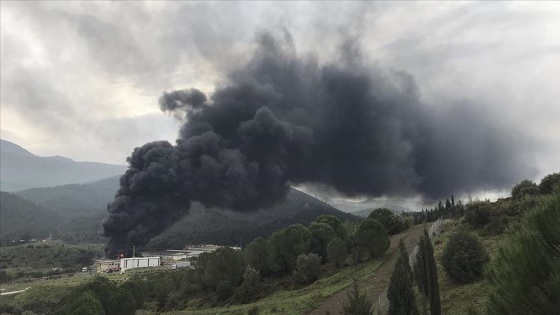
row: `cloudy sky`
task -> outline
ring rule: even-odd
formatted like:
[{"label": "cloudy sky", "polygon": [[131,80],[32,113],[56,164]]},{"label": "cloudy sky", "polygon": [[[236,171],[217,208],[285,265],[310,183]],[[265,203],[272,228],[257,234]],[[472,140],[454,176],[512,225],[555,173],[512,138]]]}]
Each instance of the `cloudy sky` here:
[{"label": "cloudy sky", "polygon": [[210,93],[225,80],[225,74],[246,62],[255,46],[256,34],[263,31],[290,32],[299,55],[311,55],[321,62],[328,62],[347,37],[360,44],[361,58],[374,65],[407,72],[414,77],[421,91],[423,101],[437,108],[450,102],[468,100],[488,107],[498,123],[517,124],[535,143],[534,162],[538,169],[538,177],[560,169],[560,92],[558,75],[560,71],[560,2],[478,2],[384,3],[224,2],[208,3],[186,2],[3,2],[1,9],[1,138],[14,142],[39,155],[63,155],[73,159],[123,164],[133,148],[149,141],[164,139],[174,141],[180,123],[158,109],[158,99],[164,91],[194,87]]}]

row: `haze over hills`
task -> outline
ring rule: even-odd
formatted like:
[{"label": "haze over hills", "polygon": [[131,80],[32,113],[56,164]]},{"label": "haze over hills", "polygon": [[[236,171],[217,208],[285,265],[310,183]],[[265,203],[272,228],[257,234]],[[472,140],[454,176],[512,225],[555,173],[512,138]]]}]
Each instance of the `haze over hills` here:
[{"label": "haze over hills", "polygon": [[85,183],[123,174],[126,169],[126,165],[116,165],[92,162],[77,162],[62,156],[43,157],[35,155],[18,145],[5,140],[0,140],[0,171],[1,175],[0,190],[8,192],[37,187],[48,187],[68,184]]}]

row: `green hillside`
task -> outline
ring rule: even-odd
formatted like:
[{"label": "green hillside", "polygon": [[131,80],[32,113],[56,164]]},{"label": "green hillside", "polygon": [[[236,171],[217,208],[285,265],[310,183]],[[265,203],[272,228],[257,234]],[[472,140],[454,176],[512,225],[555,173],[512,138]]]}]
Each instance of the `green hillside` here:
[{"label": "green hillside", "polygon": [[41,238],[46,237],[51,233],[56,231],[62,221],[62,217],[58,214],[50,209],[38,205],[13,194],[5,192],[0,192],[0,244],[4,245],[13,240],[18,241],[21,239],[28,240],[32,238]]},{"label": "green hillside", "polygon": [[34,188],[13,192],[17,195],[49,209],[58,212],[66,218],[69,218],[86,214],[89,215],[105,211],[107,203],[111,201],[119,187],[118,183],[119,175],[105,179],[85,184],[71,184],[52,187],[38,188]]},{"label": "green hillside", "polygon": [[278,229],[297,223],[308,225],[319,216],[325,214],[338,216],[341,220],[357,220],[358,218],[350,214],[338,210],[304,193],[291,188],[285,201],[268,208],[253,212],[238,212],[216,209],[206,209],[199,204],[193,204],[188,214],[161,234],[150,241],[147,247],[152,249],[181,248],[188,243],[208,243],[228,245],[239,245],[247,244],[258,236],[268,236]]}]

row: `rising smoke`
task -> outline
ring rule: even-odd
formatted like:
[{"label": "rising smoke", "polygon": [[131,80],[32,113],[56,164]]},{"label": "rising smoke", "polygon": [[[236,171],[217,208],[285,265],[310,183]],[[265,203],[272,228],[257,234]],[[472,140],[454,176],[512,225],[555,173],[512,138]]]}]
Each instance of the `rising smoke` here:
[{"label": "rising smoke", "polygon": [[299,58],[290,43],[276,38],[269,34],[261,34],[254,56],[247,64],[229,75],[227,84],[218,88],[209,98],[199,90],[193,89],[164,93],[159,103],[162,110],[185,120],[175,145],[162,141],[150,143],[135,149],[128,161],[130,166],[119,182],[121,186],[114,201],[107,206],[110,216],[103,224],[105,236],[110,238],[107,248],[108,257],[113,257],[120,251],[129,252],[132,245],[142,245],[161,232],[188,211],[191,202],[197,201],[205,205],[244,211],[248,211],[271,205],[283,199],[289,184],[319,184],[329,186],[348,196],[403,196],[420,194],[429,199],[484,188],[506,188],[520,178],[530,177],[532,170],[524,164],[514,139],[513,130],[496,123],[480,107],[466,101],[439,108],[430,107],[423,103],[414,79],[406,73],[365,66],[358,57],[354,62],[343,49],[341,61],[322,64],[312,58]]}]

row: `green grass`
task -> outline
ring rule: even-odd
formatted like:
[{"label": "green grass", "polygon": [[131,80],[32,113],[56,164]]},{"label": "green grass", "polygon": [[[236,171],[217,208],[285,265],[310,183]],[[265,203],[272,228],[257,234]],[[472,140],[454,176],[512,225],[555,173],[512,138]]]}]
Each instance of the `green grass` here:
[{"label": "green grass", "polygon": [[254,303],[242,305],[236,305],[204,309],[196,309],[194,308],[171,312],[174,314],[246,314],[248,310],[257,307],[260,314],[302,314],[310,311],[314,309],[330,296],[350,286],[354,278],[362,278],[367,277],[377,271],[382,264],[383,259],[376,259],[362,264],[356,268],[352,267],[343,268],[338,272],[326,277],[320,279],[307,287],[298,289],[278,291]]}]

